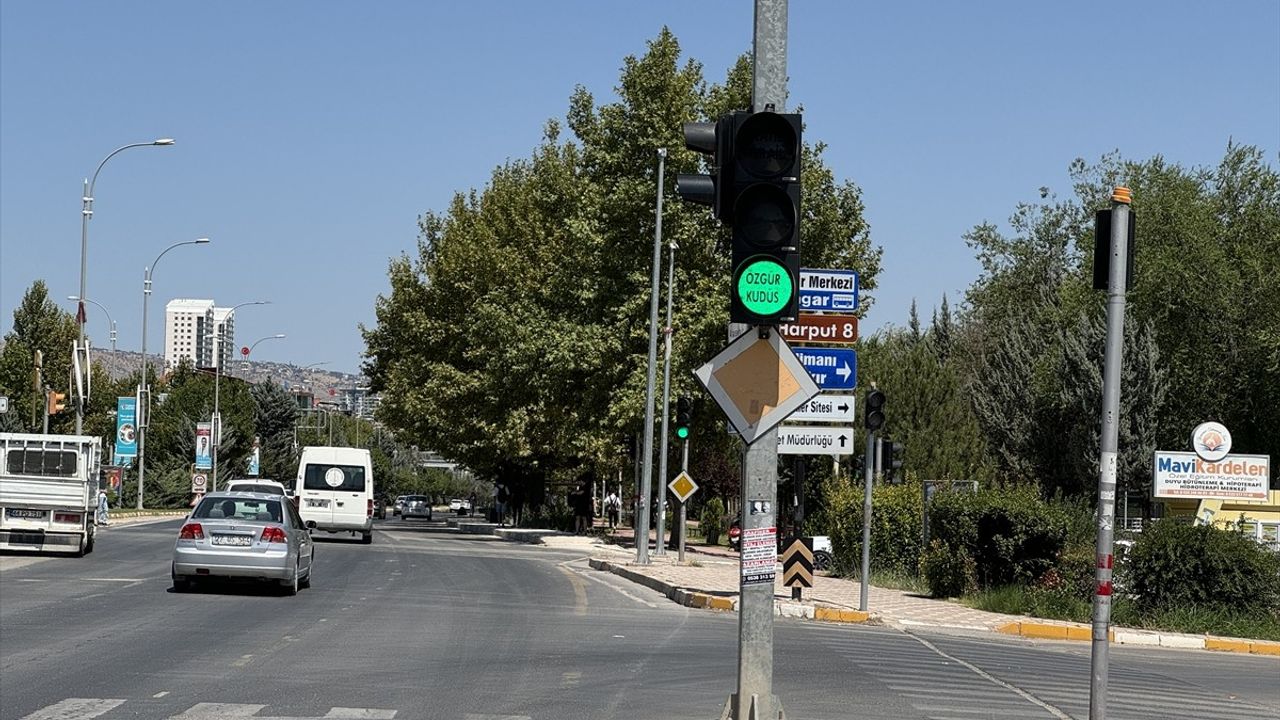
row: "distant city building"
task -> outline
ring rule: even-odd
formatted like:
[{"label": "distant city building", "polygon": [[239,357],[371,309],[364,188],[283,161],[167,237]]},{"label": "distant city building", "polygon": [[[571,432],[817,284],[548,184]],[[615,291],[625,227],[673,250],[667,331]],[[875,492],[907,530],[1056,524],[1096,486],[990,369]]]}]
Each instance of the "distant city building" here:
[{"label": "distant city building", "polygon": [[175,367],[185,359],[189,359],[196,368],[224,367],[230,362],[234,345],[234,314],[231,309],[216,307],[213,300],[177,298],[166,303],[164,356],[167,367]]},{"label": "distant city building", "polygon": [[372,421],[376,410],[380,402],[380,396],[370,393],[369,387],[353,387],[340,390],[340,404],[343,410],[353,416],[362,419]]}]

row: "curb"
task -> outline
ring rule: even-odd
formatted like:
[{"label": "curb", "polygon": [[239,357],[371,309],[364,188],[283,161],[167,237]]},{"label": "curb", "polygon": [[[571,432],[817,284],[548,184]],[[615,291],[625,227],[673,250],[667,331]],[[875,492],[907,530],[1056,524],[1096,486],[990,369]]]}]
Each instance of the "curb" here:
[{"label": "curb", "polygon": [[[1109,640],[1112,644],[1187,649],[1193,649],[1250,654],[1280,656],[1280,642],[1207,636],[1116,628],[1109,632]],[[997,633],[1022,636],[1027,638],[1068,641],[1092,641],[1092,626],[1077,624],[1059,624],[1017,621],[994,628]]]},{"label": "curb", "polygon": [[[738,599],[680,588],[631,570],[622,565],[591,557],[588,564],[594,569],[614,574],[659,592],[675,603],[688,607],[721,611],[736,612],[738,608]],[[879,620],[874,614],[841,608],[799,603],[774,599],[774,616],[800,618],[824,622],[845,623],[875,623]]]}]

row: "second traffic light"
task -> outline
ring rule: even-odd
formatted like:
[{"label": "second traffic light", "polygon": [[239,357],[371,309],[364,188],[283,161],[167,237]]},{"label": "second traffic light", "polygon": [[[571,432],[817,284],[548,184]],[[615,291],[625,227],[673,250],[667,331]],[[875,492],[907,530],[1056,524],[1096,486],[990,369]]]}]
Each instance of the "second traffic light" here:
[{"label": "second traffic light", "polygon": [[687,397],[682,397],[678,399],[677,407],[675,431],[677,438],[682,439],[688,439],[691,433],[692,400]]},{"label": "second traffic light", "polygon": [[903,443],[895,442],[888,438],[879,438],[881,467],[885,480],[890,484],[901,484],[905,479],[902,469],[904,461],[905,449]]},{"label": "second traffic light", "polygon": [[867,392],[864,404],[864,424],[866,429],[870,431],[879,430],[883,425],[885,420],[884,407],[886,400],[884,393],[876,388]]},{"label": "second traffic light", "polygon": [[47,394],[47,412],[51,415],[59,413],[65,410],[66,393],[49,390]]}]

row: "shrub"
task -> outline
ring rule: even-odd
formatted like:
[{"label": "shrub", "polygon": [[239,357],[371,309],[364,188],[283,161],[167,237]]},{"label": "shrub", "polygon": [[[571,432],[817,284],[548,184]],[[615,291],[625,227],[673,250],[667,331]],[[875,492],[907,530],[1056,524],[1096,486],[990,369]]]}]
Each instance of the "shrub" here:
[{"label": "shrub", "polygon": [[1154,523],[1141,534],[1131,552],[1132,589],[1139,609],[1145,612],[1201,607],[1241,612],[1280,612],[1280,557],[1238,531],[1161,521]]},{"label": "shrub", "polygon": [[534,508],[527,508],[520,517],[520,525],[525,528],[548,529],[571,533],[574,529],[574,516],[566,498],[557,496],[550,498],[543,504]]},{"label": "shrub", "polygon": [[[873,488],[873,508],[871,534],[871,559],[873,569],[912,575],[917,572],[920,554],[921,493],[919,485],[907,484],[898,486],[884,485]],[[845,481],[835,481],[827,486],[825,502],[828,511],[826,533],[832,540],[836,573],[852,575],[860,569],[861,557],[863,505],[863,487]]]},{"label": "shrub", "polygon": [[700,516],[700,528],[708,544],[716,544],[720,535],[724,532],[725,518],[725,508],[723,502],[717,497],[712,497],[705,505]]},{"label": "shrub", "polygon": [[968,493],[951,492],[936,494],[930,506],[930,537],[958,550],[964,550],[975,563],[977,584],[982,588],[992,588],[1007,585],[1028,585],[1055,567],[1066,545],[1068,514],[1063,507],[1041,500],[1032,488]]},{"label": "shrub", "polygon": [[930,594],[936,597],[957,597],[977,590],[975,560],[962,548],[953,547],[935,538],[930,543],[920,560],[921,572],[929,586]]}]

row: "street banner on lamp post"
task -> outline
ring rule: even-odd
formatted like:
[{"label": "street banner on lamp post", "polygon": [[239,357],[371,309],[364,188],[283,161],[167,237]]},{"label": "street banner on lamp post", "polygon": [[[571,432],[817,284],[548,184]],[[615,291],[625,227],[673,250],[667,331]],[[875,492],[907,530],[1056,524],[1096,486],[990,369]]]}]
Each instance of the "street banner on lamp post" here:
[{"label": "street banner on lamp post", "polygon": [[258,476],[260,472],[260,439],[255,436],[254,442],[248,464],[247,475],[254,477]]},{"label": "street banner on lamp post", "polygon": [[124,460],[133,458],[137,456],[137,397],[118,397],[117,406],[117,432],[113,464],[120,465]]},{"label": "street banner on lamp post", "polygon": [[212,469],[212,450],[211,445],[212,423],[202,422],[197,424],[195,442],[195,468],[199,470],[208,470]]}]

